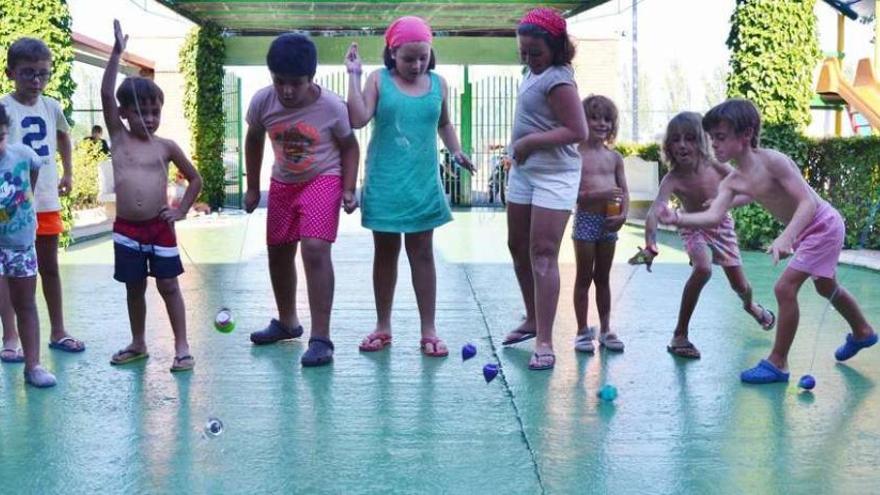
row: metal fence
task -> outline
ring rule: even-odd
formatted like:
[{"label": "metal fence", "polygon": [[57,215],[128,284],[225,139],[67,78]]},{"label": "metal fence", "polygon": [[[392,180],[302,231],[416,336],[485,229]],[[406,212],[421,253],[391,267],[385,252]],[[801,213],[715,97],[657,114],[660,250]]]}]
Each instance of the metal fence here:
[{"label": "metal fence", "polygon": [[224,207],[231,208],[242,208],[243,204],[243,174],[242,163],[243,159],[241,101],[241,79],[233,73],[228,72],[224,75],[223,88],[224,137],[223,158],[225,173],[225,194]]}]

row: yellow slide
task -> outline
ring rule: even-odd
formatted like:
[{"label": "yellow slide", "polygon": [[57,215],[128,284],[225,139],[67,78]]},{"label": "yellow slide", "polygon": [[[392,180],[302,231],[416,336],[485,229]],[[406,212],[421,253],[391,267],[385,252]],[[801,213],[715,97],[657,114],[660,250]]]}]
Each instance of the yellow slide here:
[{"label": "yellow slide", "polygon": [[869,58],[861,59],[858,63],[855,79],[852,85],[843,79],[839,58],[829,57],[823,63],[816,90],[824,100],[837,101],[842,100],[854,110],[863,115],[870,124],[872,128],[880,130],[880,86],[875,79],[872,65]]}]

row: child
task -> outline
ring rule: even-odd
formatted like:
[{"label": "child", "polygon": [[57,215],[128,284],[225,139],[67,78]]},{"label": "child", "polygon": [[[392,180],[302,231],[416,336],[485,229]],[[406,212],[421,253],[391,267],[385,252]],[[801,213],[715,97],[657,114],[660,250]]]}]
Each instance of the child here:
[{"label": "child", "polygon": [[[700,115],[692,112],[683,112],[672,118],[667,127],[663,150],[669,169],[660,185],[658,195],[646,217],[645,240],[646,246],[642,253],[649,264],[658,253],[656,241],[657,211],[674,194],[687,212],[702,212],[717,193],[720,182],[734,170],[731,166],[715,160],[710,156],[708,138],[702,128]],[[667,351],[679,357],[696,359],[700,358],[700,352],[688,339],[689,323],[702,289],[711,277],[713,263],[722,266],[731,287],[743,302],[743,308],[766,330],[772,329],[776,321],[773,312],[752,301],[752,290],[743,271],[733,219],[726,212],[720,225],[710,228],[680,228],[679,232],[693,268],[692,273],[683,290],[677,325]],[[751,201],[748,196],[741,196],[731,206],[739,206]],[[706,252],[711,251],[711,260]]]},{"label": "child", "polygon": [[[195,364],[187,342],[185,305],[177,280],[183,270],[176,242],[174,222],[183,219],[201,189],[201,177],[176,143],[154,135],[160,123],[164,95],[160,88],[151,80],[139,77],[126,77],[116,92],[116,100],[113,93],[120,59],[127,42],[118,21],[114,21],[115,43],[102,80],[101,94],[104,117],[112,144],[112,158],[117,205],[117,215],[113,227],[115,262],[114,278],[126,285],[128,310],[133,341],[111,357],[111,365],[121,365],[148,358],[145,335],[147,275],[155,277],[157,288],[165,303],[175,339],[175,355],[171,368],[172,372],[192,370]],[[178,208],[168,208],[167,195],[168,165],[170,160],[190,183]],[[122,118],[128,122],[128,129],[123,125]]]},{"label": "child", "polygon": [[866,320],[853,296],[836,281],[836,266],[844,241],[845,227],[841,216],[806,183],[795,163],[787,156],[777,151],[758,147],[761,119],[756,107],[749,100],[731,99],[711,109],[703,119],[703,128],[710,134],[716,158],[720,161],[734,160],[738,167],[720,182],[717,195],[707,210],[699,213],[682,213],[670,211],[664,204],[658,207],[658,216],[661,222],[691,228],[716,226],[722,223],[729,208],[736,204],[739,195],[749,196],[763,206],[786,227],[767,250],[775,262],[794,253],[793,258],[774,287],[779,307],[779,318],[774,346],[769,356],[741,374],[742,381],[749,383],[787,382],[790,376],[787,359],[798,325],[799,314],[797,295],[802,284],[811,277],[818,293],[827,298],[849,323],[852,331],[834,355],[840,361],[847,360],[864,348],[874,345],[879,338]]},{"label": "child", "polygon": [[332,362],[334,349],[329,328],[335,281],[331,253],[338,231],[340,203],[349,214],[356,208],[355,190],[360,149],[351,128],[345,104],[340,97],[313,82],[317,67],[317,48],[308,37],[298,34],[283,34],[272,42],[267,55],[267,62],[274,84],[258,91],[252,99],[247,115],[248,129],[245,147],[248,184],[245,201],[246,211],[251,212],[257,207],[260,197],[259,182],[266,132],[272,143],[275,157],[268,199],[267,232],[270,277],[278,311],[278,319],[272,319],[266,329],[250,334],[254,344],[267,344],[298,337],[304,332],[297,315],[295,302],[297,277],[294,262],[297,246],[301,245],[308,292],[312,328],[308,348],[301,358],[302,366],[319,366]]},{"label": "child", "polygon": [[595,328],[587,326],[589,286],[594,282],[596,287],[595,295],[600,324],[599,344],[612,352],[624,351],[624,344],[610,328],[609,320],[611,299],[609,277],[618,236],[617,232],[625,222],[629,205],[628,189],[626,184],[622,155],[607,148],[614,143],[618,128],[618,110],[608,97],[594,95],[583,100],[583,108],[586,115],[589,137],[578,146],[582,164],[580,185],[572,237],[574,241],[576,262],[576,277],[574,291],[574,306],[578,327],[575,343],[575,350],[590,353],[594,352]]},{"label": "child", "polygon": [[556,365],[552,344],[552,329],[559,297],[558,251],[566,224],[577,199],[581,172],[581,160],[575,145],[587,139],[586,122],[570,63],[574,56],[574,46],[567,34],[565,19],[549,8],[538,8],[526,13],[516,30],[521,59],[528,69],[519,90],[511,143],[513,163],[508,178],[508,243],[526,310],[526,320],[506,336],[503,345],[509,345],[536,337],[535,349],[528,367],[534,370],[550,370]]},{"label": "child", "polygon": [[37,227],[32,194],[39,170],[45,161],[39,158],[33,150],[22,144],[7,144],[7,135],[10,121],[4,106],[0,104],[0,278],[9,289],[10,305],[18,321],[24,354],[22,359],[25,363],[24,375],[26,383],[39,388],[55,386],[56,380],[52,374],[39,365],[39,322],[35,302],[37,263],[34,241]]},{"label": "child", "polygon": [[[52,53],[42,41],[31,38],[20,38],[8,48],[6,75],[14,81],[15,90],[0,100],[5,107],[10,120],[9,139],[11,143],[23,143],[32,148],[47,166],[42,167],[34,193],[37,221],[36,240],[35,245],[43,294],[46,300],[51,325],[49,343],[49,348],[76,353],[86,350],[84,343],[66,332],[63,315],[62,288],[58,265],[58,236],[64,231],[59,195],[68,195],[72,186],[72,148],[69,132],[69,126],[58,101],[42,95],[52,73]],[[61,156],[63,174],[59,181],[55,158],[57,149]],[[5,349],[16,338],[4,338]],[[5,304],[4,298],[0,297],[0,311]]]},{"label": "child", "polygon": [[350,46],[345,62],[349,75],[348,108],[353,127],[360,128],[376,117],[366,162],[366,176],[363,188],[362,225],[373,231],[375,251],[373,267],[373,282],[377,313],[376,327],[359,345],[360,350],[366,352],[380,351],[392,341],[391,313],[402,234],[410,264],[421,324],[420,349],[425,356],[442,357],[449,355],[445,343],[438,337],[435,325],[436,277],[433,253],[433,230],[453,219],[440,182],[436,141],[438,134],[456,162],[470,171],[475,171],[468,157],[464,155],[449,116],[447,100],[448,88],[445,80],[434,72],[435,63],[431,29],[420,17],[406,16],[394,21],[385,31],[384,68],[370,74],[362,92],[361,85],[362,66],[356,43]]}]

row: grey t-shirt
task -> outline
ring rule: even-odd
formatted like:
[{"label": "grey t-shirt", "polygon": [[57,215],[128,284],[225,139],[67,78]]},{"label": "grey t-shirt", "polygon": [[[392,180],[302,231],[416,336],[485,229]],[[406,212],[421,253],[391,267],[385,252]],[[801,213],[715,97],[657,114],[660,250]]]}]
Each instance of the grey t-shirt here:
[{"label": "grey t-shirt", "polygon": [[[512,142],[528,134],[548,131],[562,126],[561,122],[556,118],[549,104],[548,97],[553,88],[565,84],[576,86],[573,70],[570,66],[551,66],[539,74],[527,73],[519,88],[512,135]],[[565,170],[581,168],[580,157],[575,144],[537,150],[518,166],[535,166],[543,168],[549,166]]]},{"label": "grey t-shirt", "polygon": [[22,144],[9,144],[0,157],[0,247],[21,249],[32,246],[35,242],[36,228],[36,212],[34,204],[31,181],[31,171],[39,169],[44,162],[31,148]]}]

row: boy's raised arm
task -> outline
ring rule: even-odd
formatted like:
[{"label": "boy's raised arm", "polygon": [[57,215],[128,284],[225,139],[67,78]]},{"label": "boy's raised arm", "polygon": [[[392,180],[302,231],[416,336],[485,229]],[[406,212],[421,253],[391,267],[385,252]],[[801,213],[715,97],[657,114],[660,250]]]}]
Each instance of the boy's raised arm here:
[{"label": "boy's raised arm", "polygon": [[128,36],[123,34],[118,20],[114,20],[114,30],[115,42],[103,76],[101,88],[101,97],[103,113],[108,132],[111,138],[117,133],[125,129],[119,116],[119,111],[115,97],[115,88],[120,59],[125,50],[127,42]]}]

